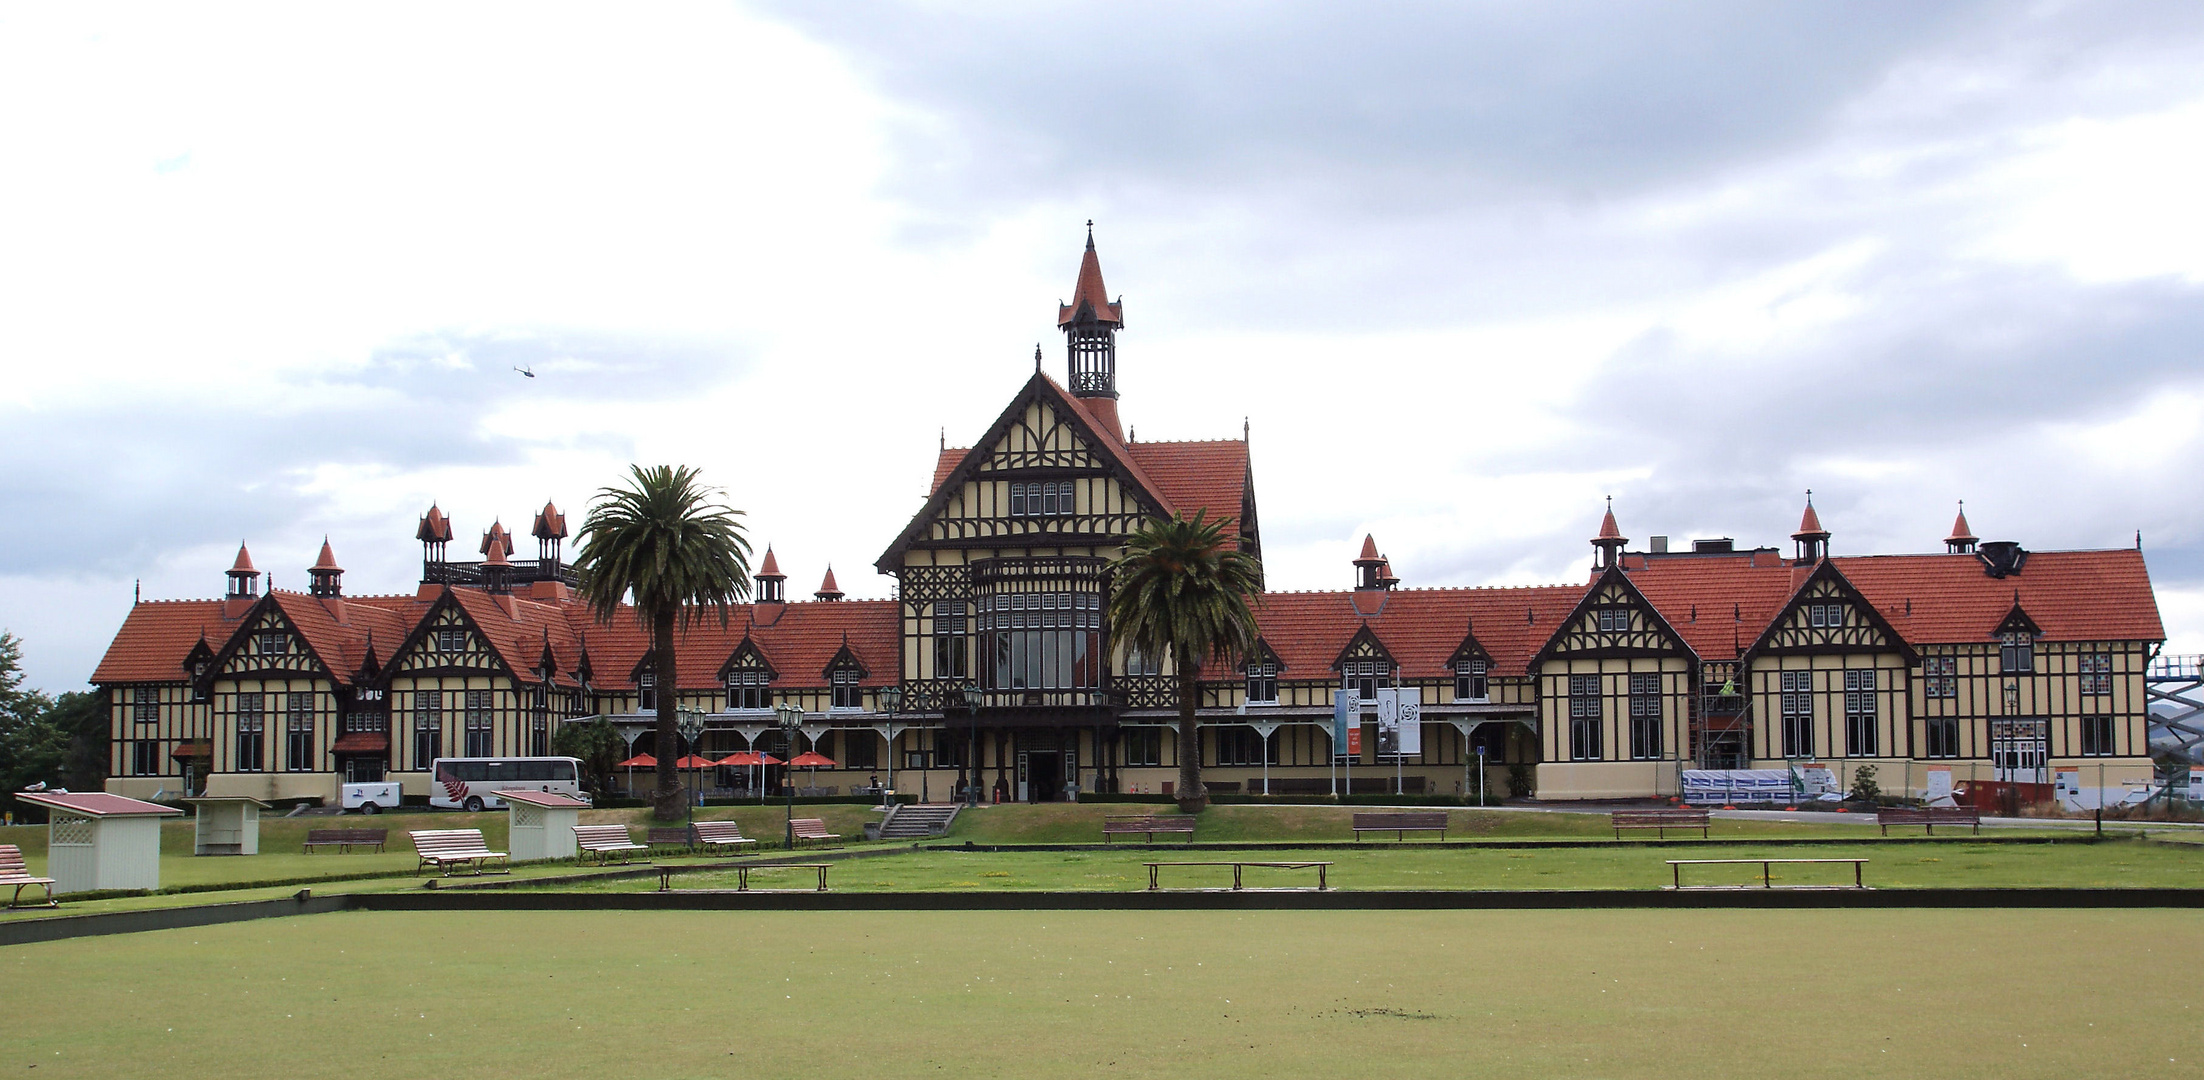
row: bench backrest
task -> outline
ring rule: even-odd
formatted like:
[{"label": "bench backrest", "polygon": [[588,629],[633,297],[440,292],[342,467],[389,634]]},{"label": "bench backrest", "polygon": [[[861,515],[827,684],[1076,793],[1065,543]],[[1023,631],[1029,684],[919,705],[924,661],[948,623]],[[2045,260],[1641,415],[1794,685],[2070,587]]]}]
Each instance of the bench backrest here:
[{"label": "bench backrest", "polygon": [[818,838],[826,835],[826,826],[823,819],[793,819],[792,824],[794,834],[799,837],[810,838]]},{"label": "bench backrest", "polygon": [[698,822],[694,827],[700,840],[715,842],[722,842],[746,839],[742,836],[738,823],[730,821],[719,821],[715,822]]},{"label": "bench backrest", "polygon": [[451,830],[416,830],[408,832],[418,853],[425,856],[437,856],[450,857],[489,853],[480,829],[456,829]]},{"label": "bench backrest", "polygon": [[1673,823],[1686,822],[1695,824],[1707,822],[1710,814],[1704,809],[1688,809],[1617,810],[1612,812],[1612,820],[1619,824],[1646,823]]},{"label": "bench backrest", "polygon": [[1979,811],[1971,808],[1943,807],[1921,808],[1885,808],[1878,811],[1878,818],[1889,823],[1962,822],[1971,822],[1979,819]]},{"label": "bench backrest", "polygon": [[1387,812],[1357,813],[1353,815],[1353,827],[1364,829],[1406,828],[1410,829],[1445,828],[1448,823],[1448,815],[1443,811],[1429,812]]},{"label": "bench backrest", "polygon": [[13,875],[28,876],[27,864],[19,846],[10,844],[0,844],[0,875]]},{"label": "bench backrest", "polygon": [[1191,832],[1197,819],[1190,815],[1140,815],[1136,816],[1114,816],[1105,818],[1105,827],[1115,827],[1121,830],[1148,832],[1182,831]]},{"label": "bench backrest", "polygon": [[632,842],[627,826],[618,824],[600,824],[598,825],[575,825],[572,830],[578,844],[623,844]]},{"label": "bench backrest", "polygon": [[647,842],[652,844],[669,843],[688,843],[690,834],[686,827],[650,827],[647,834]]},{"label": "bench backrest", "polygon": [[306,843],[380,843],[387,841],[388,829],[352,828],[328,828],[326,829],[309,829],[306,839]]}]

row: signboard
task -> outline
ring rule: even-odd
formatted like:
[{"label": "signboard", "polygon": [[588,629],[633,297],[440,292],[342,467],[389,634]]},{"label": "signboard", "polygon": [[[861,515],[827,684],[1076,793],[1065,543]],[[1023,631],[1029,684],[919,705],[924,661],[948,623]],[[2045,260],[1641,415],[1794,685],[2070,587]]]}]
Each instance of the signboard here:
[{"label": "signboard", "polygon": [[1951,807],[1955,805],[1952,772],[1949,766],[1930,766],[1927,770],[1924,797],[1927,805],[1941,807]]},{"label": "signboard", "polygon": [[1794,799],[1792,777],[1787,770],[1687,770],[1682,771],[1683,798],[1693,804],[1786,803]]},{"label": "signboard", "polygon": [[1361,731],[1359,699],[1357,691],[1350,689],[1335,690],[1332,747],[1334,756],[1359,756]]},{"label": "signboard", "polygon": [[1396,757],[1421,755],[1420,686],[1377,689],[1378,723],[1378,751],[1381,756]]},{"label": "signboard", "polygon": [[1816,800],[1833,801],[1842,799],[1834,771],[1823,763],[1807,762],[1794,766],[1799,793],[1802,798]]}]

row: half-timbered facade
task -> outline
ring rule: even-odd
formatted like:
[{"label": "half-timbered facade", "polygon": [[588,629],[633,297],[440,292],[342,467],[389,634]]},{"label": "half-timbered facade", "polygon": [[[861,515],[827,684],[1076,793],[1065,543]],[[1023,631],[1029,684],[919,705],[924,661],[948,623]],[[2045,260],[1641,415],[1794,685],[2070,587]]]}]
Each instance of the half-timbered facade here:
[{"label": "half-timbered facade", "polygon": [[[829,572],[810,600],[790,599],[774,551],[760,559],[752,601],[681,630],[676,686],[655,686],[647,632],[632,617],[599,624],[573,596],[564,514],[548,503],[534,516],[535,559],[518,559],[514,534],[494,521],[468,561],[449,557],[457,527],[437,505],[421,516],[422,578],[411,593],[351,598],[327,543],[303,593],[267,590],[242,547],[221,599],[138,603],[94,675],[113,706],[110,791],[139,797],[190,792],[329,801],[342,782],[395,778],[425,798],[436,757],[543,755],[564,722],[609,716],[636,753],[655,753],[652,712],[663,693],[703,722],[701,738],[668,751],[720,759],[743,751],[833,758],[802,783],[840,790],[877,783],[935,798],[1050,800],[1085,792],[1167,792],[1177,776],[1174,658],[1139,655],[1113,639],[1105,614],[1110,568],[1131,532],[1152,516],[1204,515],[1253,556],[1263,551],[1247,438],[1141,442],[1120,418],[1115,365],[1125,306],[1107,294],[1090,236],[1070,302],[1059,306],[1066,381],[1036,369],[969,447],[940,446],[924,505],[874,562],[898,586],[891,600],[847,600]],[[1585,582],[1516,588],[1406,588],[1371,537],[1352,560],[1351,588],[1261,596],[1258,650],[1234,670],[1205,669],[1197,710],[1205,778],[1220,790],[1279,794],[1535,792],[1546,799],[1633,798],[1676,793],[1683,770],[1818,764],[1847,777],[1872,764],[1884,789],[1920,791],[1932,768],[1987,779],[2033,779],[2076,762],[2103,767],[2106,783],[2148,773],[2142,672],[2163,635],[2140,551],[2033,552],[1972,537],[1962,514],[1941,554],[1839,557],[1809,502],[1791,554],[1715,541],[1631,551],[1610,508],[1598,532]],[[1421,702],[1420,748],[1381,755],[1374,725],[1378,690],[1412,690]],[[783,782],[779,770],[726,767],[699,776],[698,786],[745,794]],[[1343,692],[1361,707],[1350,745],[1334,746],[1334,708]],[[794,747],[772,723],[775,703],[797,703],[805,717]]]}]

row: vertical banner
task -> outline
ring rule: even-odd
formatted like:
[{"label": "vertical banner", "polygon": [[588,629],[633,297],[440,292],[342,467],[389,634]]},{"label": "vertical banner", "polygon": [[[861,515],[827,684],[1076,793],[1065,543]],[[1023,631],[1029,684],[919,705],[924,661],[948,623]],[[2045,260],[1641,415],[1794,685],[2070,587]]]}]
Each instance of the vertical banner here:
[{"label": "vertical banner", "polygon": [[1332,753],[1335,758],[1358,755],[1360,747],[1359,699],[1356,690],[1343,689],[1335,691],[1332,746]]},{"label": "vertical banner", "polygon": [[1380,688],[1376,690],[1378,742],[1377,750],[1379,757],[1398,756],[1400,752],[1400,705],[1399,691],[1394,688]]},{"label": "vertical banner", "polygon": [[1421,756],[1423,749],[1421,743],[1422,724],[1420,710],[1421,686],[1416,686],[1398,687],[1397,724],[1397,753],[1404,756]]}]

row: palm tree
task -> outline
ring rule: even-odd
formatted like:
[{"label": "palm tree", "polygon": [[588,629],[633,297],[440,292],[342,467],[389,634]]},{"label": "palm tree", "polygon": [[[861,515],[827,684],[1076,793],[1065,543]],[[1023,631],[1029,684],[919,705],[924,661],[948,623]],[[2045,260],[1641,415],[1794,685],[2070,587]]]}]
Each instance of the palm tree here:
[{"label": "palm tree", "polygon": [[682,819],[686,796],[678,780],[676,625],[685,627],[704,609],[715,609],[723,627],[728,622],[730,605],[749,596],[749,543],[738,520],[743,514],[718,501],[720,491],[700,485],[698,470],[685,466],[631,467],[630,486],[602,488],[577,537],[583,549],[575,564],[581,597],[600,623],[618,617],[624,599],[631,597],[637,620],[649,627],[654,671],[657,763],[654,815],[661,822]]},{"label": "palm tree", "polygon": [[1127,539],[1124,553],[1113,566],[1109,614],[1113,635],[1149,657],[1173,656],[1179,684],[1178,780],[1175,798],[1184,812],[1198,812],[1207,802],[1201,778],[1196,711],[1199,701],[1199,676],[1210,660],[1229,666],[1253,650],[1258,634],[1250,602],[1262,589],[1261,564],[1256,558],[1228,546],[1221,523],[1209,523],[1203,510],[1192,519],[1153,517]]}]

